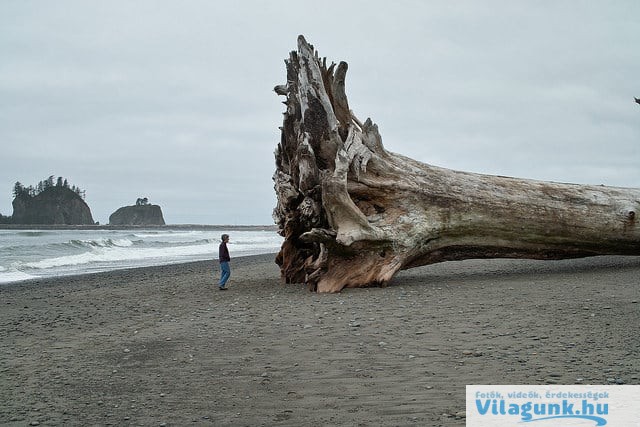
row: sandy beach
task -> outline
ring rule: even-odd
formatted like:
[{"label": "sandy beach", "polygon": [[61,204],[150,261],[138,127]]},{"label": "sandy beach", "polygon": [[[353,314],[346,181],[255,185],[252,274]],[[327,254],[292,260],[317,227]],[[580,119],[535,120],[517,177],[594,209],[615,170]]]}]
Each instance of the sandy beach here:
[{"label": "sandy beach", "polygon": [[146,425],[318,426],[329,425],[360,426],[464,426],[465,384],[640,384],[640,340],[637,327],[640,322],[640,257],[602,257],[562,261],[476,260],[438,264],[401,272],[386,288],[348,289],[340,294],[313,294],[302,285],[281,285],[273,254],[234,259],[229,291],[219,292],[215,283],[218,272],[214,262],[200,262],[19,283],[0,286],[0,384],[0,425]]}]

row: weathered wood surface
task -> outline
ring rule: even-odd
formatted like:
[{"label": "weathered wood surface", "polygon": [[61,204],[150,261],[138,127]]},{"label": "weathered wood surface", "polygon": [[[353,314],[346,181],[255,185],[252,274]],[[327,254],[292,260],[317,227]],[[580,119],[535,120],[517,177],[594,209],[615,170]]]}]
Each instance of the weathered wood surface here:
[{"label": "weathered wood surface", "polygon": [[297,49],[286,61],[287,83],[275,87],[276,94],[286,97],[281,139],[275,152],[277,169],[274,178],[278,201],[273,216],[285,240],[277,259],[283,279],[290,283],[305,283],[318,292],[338,292],[344,288],[386,284],[399,270],[449,260],[499,257],[545,259],[557,259],[608,254],[640,255],[640,232],[637,215],[640,205],[640,189],[620,188],[545,182],[454,171],[425,164],[385,150],[377,127],[369,118],[362,124],[350,110],[345,90],[346,63],[329,65],[300,35]]}]

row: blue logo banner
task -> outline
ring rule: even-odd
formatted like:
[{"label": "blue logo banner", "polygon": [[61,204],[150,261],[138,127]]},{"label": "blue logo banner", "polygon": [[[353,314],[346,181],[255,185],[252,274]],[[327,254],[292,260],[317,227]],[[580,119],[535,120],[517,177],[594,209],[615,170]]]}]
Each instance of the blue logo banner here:
[{"label": "blue logo banner", "polygon": [[531,425],[536,427],[571,426],[597,427],[602,426],[640,426],[640,386],[632,385],[500,385],[466,385],[466,427],[481,426],[490,426],[494,427]]}]

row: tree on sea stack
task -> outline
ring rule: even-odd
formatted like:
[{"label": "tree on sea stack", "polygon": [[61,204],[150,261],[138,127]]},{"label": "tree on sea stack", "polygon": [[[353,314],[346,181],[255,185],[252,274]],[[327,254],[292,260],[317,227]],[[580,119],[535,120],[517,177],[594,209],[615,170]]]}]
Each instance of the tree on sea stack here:
[{"label": "tree on sea stack", "polygon": [[297,48],[286,61],[287,83],[275,87],[275,93],[286,97],[281,139],[275,152],[277,170],[274,175],[277,204],[273,215],[285,240],[276,259],[286,283],[305,283],[318,292],[339,292],[345,287],[360,287],[385,284],[400,270],[444,261],[474,258],[499,258],[562,259],[608,254],[640,255],[640,231],[637,214],[640,209],[640,189],[555,183],[461,172],[425,164],[385,150],[377,126],[369,119],[362,123],[350,109],[345,90],[346,62],[328,65],[303,37],[299,35]]}]

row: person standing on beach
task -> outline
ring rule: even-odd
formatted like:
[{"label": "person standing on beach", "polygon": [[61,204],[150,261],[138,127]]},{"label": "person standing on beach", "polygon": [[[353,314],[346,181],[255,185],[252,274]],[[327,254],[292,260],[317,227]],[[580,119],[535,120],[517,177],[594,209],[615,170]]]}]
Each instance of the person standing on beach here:
[{"label": "person standing on beach", "polygon": [[227,244],[229,240],[229,235],[224,233],[221,237],[222,242],[219,246],[219,261],[221,269],[221,275],[219,283],[219,290],[227,290],[226,283],[229,278],[231,273],[229,264],[230,260],[229,250],[228,252]]}]

